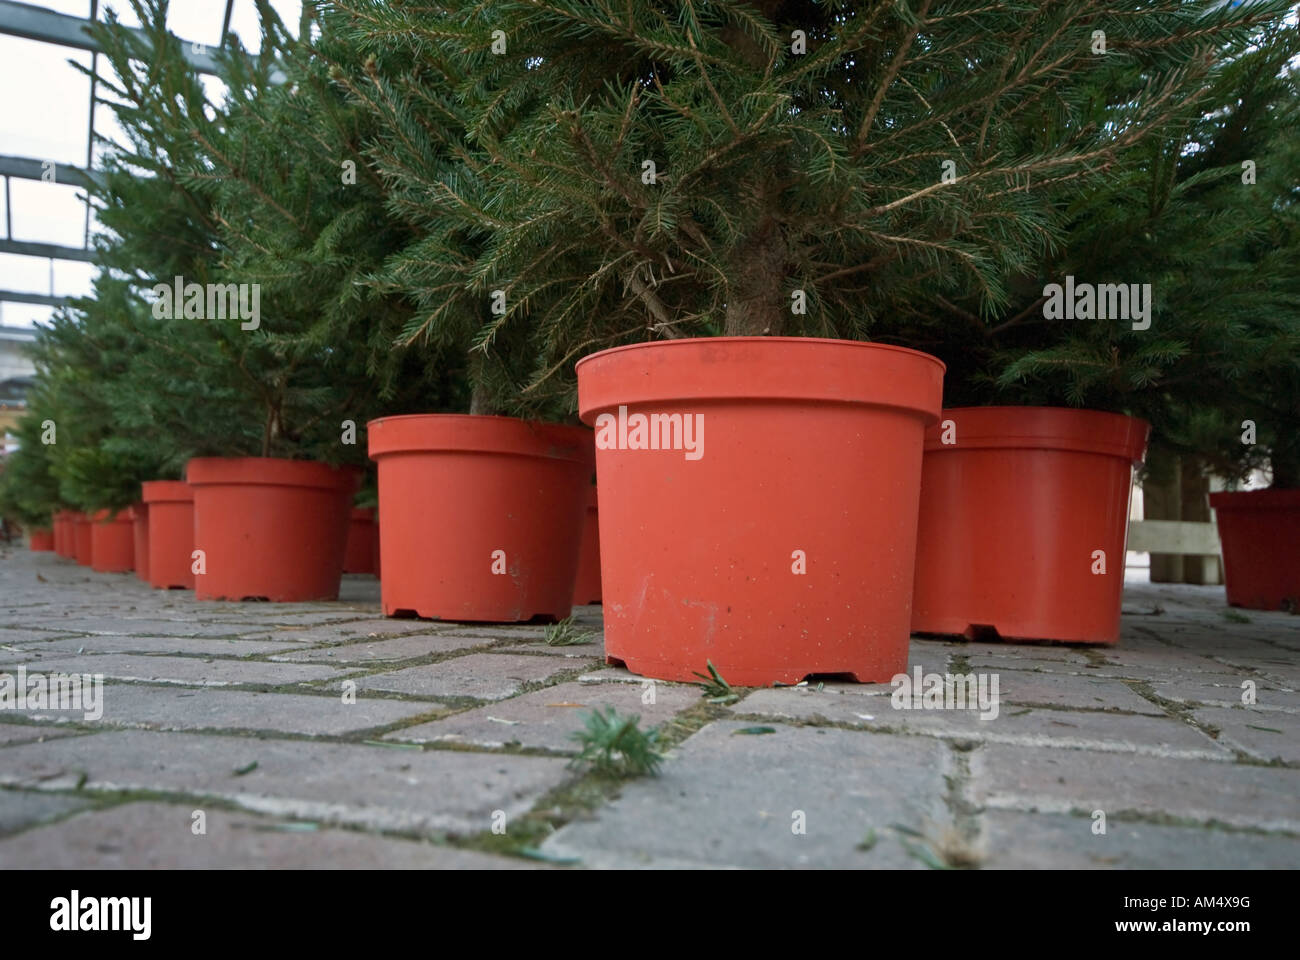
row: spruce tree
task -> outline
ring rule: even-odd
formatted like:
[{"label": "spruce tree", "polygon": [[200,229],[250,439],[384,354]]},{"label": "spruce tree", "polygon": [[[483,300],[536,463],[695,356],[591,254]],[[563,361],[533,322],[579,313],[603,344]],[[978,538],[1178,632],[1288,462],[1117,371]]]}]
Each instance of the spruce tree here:
[{"label": "spruce tree", "polygon": [[[404,340],[458,344],[476,352],[480,385],[500,405],[526,412],[573,404],[573,361],[596,349],[636,341],[699,335],[817,335],[943,346],[956,324],[986,327],[1016,301],[1011,283],[1061,241],[1069,211],[1058,202],[1062,189],[1096,185],[1131,152],[1190,118],[1221,53],[1285,11],[1287,4],[1220,5],[1156,1],[1035,3],[850,3],[773,0],[746,2],[543,0],[441,4],[332,0],[325,22],[371,53],[356,94],[382,122],[373,154],[391,189],[390,207],[418,223],[420,238],[388,260],[377,280],[407,291],[417,305]],[[973,303],[934,322],[945,303]]]}]

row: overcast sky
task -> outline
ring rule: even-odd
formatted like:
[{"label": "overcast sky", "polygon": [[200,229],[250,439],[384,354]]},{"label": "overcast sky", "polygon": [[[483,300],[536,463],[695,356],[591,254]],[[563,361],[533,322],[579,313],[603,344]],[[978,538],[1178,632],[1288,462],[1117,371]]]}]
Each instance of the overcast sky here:
[{"label": "overcast sky", "polygon": [[[86,165],[89,112],[89,79],[69,64],[69,59],[90,67],[91,53],[0,34],[0,154],[54,161],[58,164]],[[12,223],[12,239],[81,247],[84,241],[85,208],[75,187],[10,177],[8,198],[0,191],[0,237],[3,233],[6,212]],[[95,267],[87,263],[44,259],[0,253],[0,290],[49,294],[72,295],[88,292]],[[168,29],[185,40],[215,45],[219,38],[226,0],[171,0]],[[230,27],[246,48],[256,51],[261,46],[254,0],[235,0]],[[53,307],[0,302],[0,324],[25,326],[49,316]],[[29,4],[80,17],[89,16],[91,0],[24,0]],[[273,5],[290,30],[296,28],[302,0],[273,0]],[[107,137],[121,139],[112,111],[102,105],[95,113],[96,130]],[[127,0],[101,0],[100,9],[114,9],[124,23],[138,24]],[[204,79],[211,97],[219,100],[224,85],[210,77]],[[106,62],[99,58],[99,75],[112,77]]]}]

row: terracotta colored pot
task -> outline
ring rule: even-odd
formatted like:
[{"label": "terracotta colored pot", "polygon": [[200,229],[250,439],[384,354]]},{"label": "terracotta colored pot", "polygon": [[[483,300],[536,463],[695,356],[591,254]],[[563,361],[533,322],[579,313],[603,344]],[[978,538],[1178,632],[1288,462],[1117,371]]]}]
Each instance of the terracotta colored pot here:
[{"label": "terracotta colored pot", "polygon": [[91,566],[93,557],[92,526],[90,518],[83,513],[77,512],[74,519],[75,539],[75,560],[79,565]]},{"label": "terracotta colored pot", "polygon": [[134,531],[133,522],[128,509],[117,512],[101,510],[93,514],[91,527],[92,533],[92,567],[96,572],[105,573],[131,572],[134,568]]},{"label": "terracotta colored pot", "polygon": [[338,468],[315,462],[264,458],[195,458],[187,464],[187,479],[194,490],[195,549],[202,551],[204,567],[195,579],[197,600],[232,600],[263,599],[275,602],[331,600],[338,598],[352,500],[362,476],[356,468]]},{"label": "terracotta colored pot", "polygon": [[377,578],[381,577],[381,562],[380,529],[378,516],[378,512],[376,511],[372,530],[373,534],[373,566],[375,575]]},{"label": "terracotta colored pot", "polygon": [[1035,640],[1112,644],[1118,641],[1133,466],[1144,457],[1149,424],[1126,416],[1096,411],[1037,407],[946,408],[940,423],[926,432],[912,625],[915,632]]},{"label": "terracotta colored pot", "polygon": [[570,614],[585,508],[585,491],[593,466],[590,432],[580,427],[533,423],[506,417],[447,415],[419,415],[382,418],[368,424],[369,454],[378,462],[379,508],[384,524],[382,542],[382,596],[385,615],[411,611],[421,617],[468,621],[560,620]]},{"label": "terracotta colored pot", "polygon": [[141,581],[149,582],[149,537],[148,506],[142,502],[131,507],[129,512],[132,520],[133,528],[134,554],[136,575]]},{"label": "terracotta colored pot", "polygon": [[1268,489],[1257,491],[1222,492],[1210,494],[1209,500],[1216,513],[1218,530],[1222,547],[1227,601],[1230,605],[1255,609],[1300,611],[1300,490]]},{"label": "terracotta colored pot", "polygon": [[54,549],[57,556],[62,557],[66,556],[66,540],[67,524],[64,510],[54,512],[52,524],[54,539]]},{"label": "terracotta colored pot", "polygon": [[76,561],[76,525],[74,512],[69,510],[61,510],[56,516],[56,551],[62,558]]},{"label": "terracotta colored pot", "polygon": [[142,484],[142,498],[148,511],[148,581],[154,588],[165,589],[173,588],[194,589],[193,552],[195,548],[193,492],[189,485],[180,481],[150,481]]},{"label": "terracotta colored pot", "polygon": [[940,410],[944,364],[924,353],[878,344],[806,338],[689,338],[615,348],[586,357],[577,364],[580,416],[596,428],[600,548],[607,659],[638,673],[666,680],[694,681],[710,661],[728,682],[745,686],[795,682],[810,674],[847,674],[862,682],[885,681],[906,670],[916,518],[924,428]]},{"label": "terracotta colored pot", "polygon": [[343,568],[343,573],[373,574],[374,566],[375,539],[373,515],[374,511],[370,508],[354,508],[351,512]]},{"label": "terracotta colored pot", "polygon": [[52,528],[45,528],[43,529],[32,529],[29,534],[29,549],[38,552],[46,552],[54,550],[54,536]]},{"label": "terracotta colored pot", "polygon": [[588,501],[573,600],[574,606],[601,603],[601,581],[597,497],[595,485],[588,489]]}]

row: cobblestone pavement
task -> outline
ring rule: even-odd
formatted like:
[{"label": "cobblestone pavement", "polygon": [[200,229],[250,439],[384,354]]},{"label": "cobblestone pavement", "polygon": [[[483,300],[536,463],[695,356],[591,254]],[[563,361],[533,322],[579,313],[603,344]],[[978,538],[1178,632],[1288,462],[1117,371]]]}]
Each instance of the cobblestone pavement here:
[{"label": "cobblestone pavement", "polygon": [[[977,710],[894,709],[890,687],[830,682],[748,691],[733,705],[710,704],[692,685],[646,684],[625,671],[604,666],[600,641],[551,647],[538,626],[471,626],[381,618],[374,578],[346,576],[340,602],[284,605],[195,602],[189,592],[152,590],[129,575],[101,575],[46,554],[0,546],[0,672],[103,674],[102,717],[87,720],[85,710],[0,709],[0,867],[381,867],[513,868],[608,867],[1297,867],[1300,855],[1300,616],[1225,610],[1221,588],[1129,585],[1122,642],[1114,649],[912,641],[911,669],[998,678],[999,713],[983,720]],[[615,783],[570,764],[586,709],[607,704],[659,727],[669,754],[658,776]],[[599,632],[600,607],[579,609],[579,625]]]}]

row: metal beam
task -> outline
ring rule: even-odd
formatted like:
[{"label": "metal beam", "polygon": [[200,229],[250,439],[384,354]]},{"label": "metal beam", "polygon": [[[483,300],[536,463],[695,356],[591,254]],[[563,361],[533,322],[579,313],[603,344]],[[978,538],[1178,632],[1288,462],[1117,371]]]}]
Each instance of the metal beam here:
[{"label": "metal beam", "polygon": [[[53,12],[47,9],[9,0],[0,0],[0,33],[90,51],[102,51],[98,44],[85,30],[90,21],[85,18]],[[218,72],[216,61],[206,50],[209,45],[182,40],[182,54],[193,69],[201,73],[214,74]],[[142,29],[127,27],[132,31],[148,43],[150,38]],[[195,52],[196,45],[205,52]]]},{"label": "metal beam", "polygon": [[47,243],[0,239],[0,253],[5,253],[44,258],[89,262],[94,262],[94,251],[85,249]]},{"label": "metal beam", "polygon": [[[4,155],[0,155],[0,176],[11,176],[33,180],[44,180],[46,171],[45,164],[50,162],[34,158]],[[101,180],[98,174],[70,164],[53,164],[54,183],[71,185],[87,188]]]},{"label": "metal beam", "polygon": [[55,306],[62,306],[70,302],[71,298],[66,297],[0,290],[0,302],[8,302]]}]

